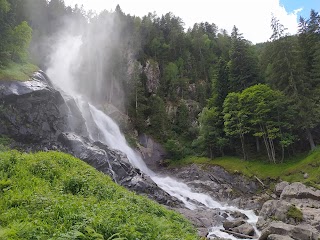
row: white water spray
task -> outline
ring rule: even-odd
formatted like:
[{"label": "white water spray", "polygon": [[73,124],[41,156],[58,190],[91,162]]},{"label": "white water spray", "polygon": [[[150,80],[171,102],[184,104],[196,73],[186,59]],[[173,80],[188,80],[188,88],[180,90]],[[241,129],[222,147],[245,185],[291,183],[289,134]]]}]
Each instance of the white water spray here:
[{"label": "white water spray", "polygon": [[[91,139],[95,141],[100,141],[112,148],[120,151],[126,154],[131,164],[146,174],[150,176],[155,183],[166,192],[182,201],[186,207],[192,210],[197,209],[201,203],[208,208],[235,211],[240,211],[249,217],[248,222],[254,225],[259,218],[250,210],[242,210],[232,206],[224,205],[216,201],[206,194],[194,192],[184,183],[178,181],[168,176],[164,177],[158,175],[149,169],[144,162],[139,154],[132,149],[127,143],[118,126],[111,118],[76,94],[75,82],[71,68],[77,60],[80,51],[81,43],[81,38],[77,37],[65,37],[62,41],[57,44],[55,54],[52,55],[51,62],[51,66],[46,72],[55,85],[61,89],[64,86],[63,90],[76,99],[78,106],[87,123],[88,132]],[[220,232],[222,226],[212,227],[209,235],[231,239],[238,239],[228,234]],[[98,130],[99,134],[94,133]]]}]

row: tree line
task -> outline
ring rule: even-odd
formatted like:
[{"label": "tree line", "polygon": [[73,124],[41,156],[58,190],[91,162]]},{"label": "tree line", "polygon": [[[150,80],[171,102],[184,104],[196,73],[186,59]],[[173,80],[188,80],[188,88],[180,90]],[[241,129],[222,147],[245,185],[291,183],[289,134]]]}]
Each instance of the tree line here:
[{"label": "tree line", "polygon": [[[123,12],[118,5],[114,11],[104,11],[99,14],[84,11],[82,7],[67,7],[62,0],[0,0],[0,6],[1,38],[8,40],[1,40],[0,59],[3,63],[6,56],[12,59],[21,60],[25,55],[2,43],[14,43],[19,41],[10,41],[16,31],[16,38],[22,39],[24,52],[30,40],[30,60],[46,69],[48,50],[47,42],[65,25],[65,19],[73,19],[77,24],[74,31],[81,27],[88,29],[83,40],[83,51],[88,53],[92,51],[96,53],[93,58],[89,53],[80,64],[83,71],[78,76],[80,89],[97,103],[110,103],[120,108],[130,116],[132,127],[141,133],[148,133],[166,146],[172,159],[178,159],[190,154],[205,155],[213,158],[224,154],[241,156],[245,159],[264,156],[271,162],[281,161],[287,156],[314,148],[319,141],[320,121],[319,91],[320,69],[320,17],[316,11],[312,10],[308,19],[300,18],[298,33],[291,36],[286,33],[286,28],[273,16],[271,20],[272,35],[266,43],[253,44],[244,38],[236,25],[230,34],[213,23],[204,22],[198,23],[185,30],[183,19],[170,13],[159,16],[155,13],[149,13],[142,17],[132,16]],[[104,32],[108,38],[101,38],[99,44],[93,36],[99,35]],[[93,88],[93,78],[99,78],[99,88]],[[31,27],[33,33],[32,38],[24,37],[31,33]],[[96,75],[102,69],[102,75]]]}]

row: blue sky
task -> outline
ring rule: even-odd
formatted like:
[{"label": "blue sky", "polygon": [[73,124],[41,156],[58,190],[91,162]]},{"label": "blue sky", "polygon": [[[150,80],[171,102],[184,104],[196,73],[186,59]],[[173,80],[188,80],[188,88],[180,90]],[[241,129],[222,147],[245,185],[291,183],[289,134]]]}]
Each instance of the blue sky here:
[{"label": "blue sky", "polygon": [[320,0],[280,0],[280,4],[284,6],[287,12],[291,13],[292,12],[297,9],[301,8],[304,9],[300,12],[299,12],[298,16],[303,16],[301,17],[308,18],[310,15],[311,8],[318,12],[320,11]]}]

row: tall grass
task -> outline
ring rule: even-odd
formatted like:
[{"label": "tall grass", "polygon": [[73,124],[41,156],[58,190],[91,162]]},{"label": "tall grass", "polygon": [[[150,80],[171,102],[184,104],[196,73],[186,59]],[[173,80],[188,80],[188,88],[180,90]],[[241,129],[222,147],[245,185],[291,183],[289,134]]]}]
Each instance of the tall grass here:
[{"label": "tall grass", "polygon": [[0,152],[0,239],[110,239],[126,239],[130,240],[143,239],[171,239],[197,239],[194,228],[179,214],[168,210],[145,197],[139,196],[117,185],[107,176],[97,171],[83,162],[69,155],[57,152],[29,154],[24,154],[14,151]]}]

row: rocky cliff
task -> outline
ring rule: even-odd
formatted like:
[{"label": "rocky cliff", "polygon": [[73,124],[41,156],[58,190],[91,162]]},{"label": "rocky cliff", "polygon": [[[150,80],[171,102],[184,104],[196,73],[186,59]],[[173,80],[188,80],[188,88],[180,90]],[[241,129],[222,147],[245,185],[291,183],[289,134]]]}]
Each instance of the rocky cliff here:
[{"label": "rocky cliff", "polygon": [[53,88],[49,80],[43,72],[39,71],[33,75],[31,79],[25,82],[13,81],[0,81],[0,135],[6,135],[16,141],[15,147],[28,151],[45,150],[59,150],[73,155],[83,160],[100,171],[109,175],[114,181],[123,186],[169,206],[181,206],[181,202],[172,197],[160,188],[148,177],[132,166],[125,155],[118,151],[111,149],[107,146],[99,142],[92,142],[87,137],[88,133],[85,127],[85,121],[80,112],[74,99],[67,97],[62,97],[61,93]]}]

